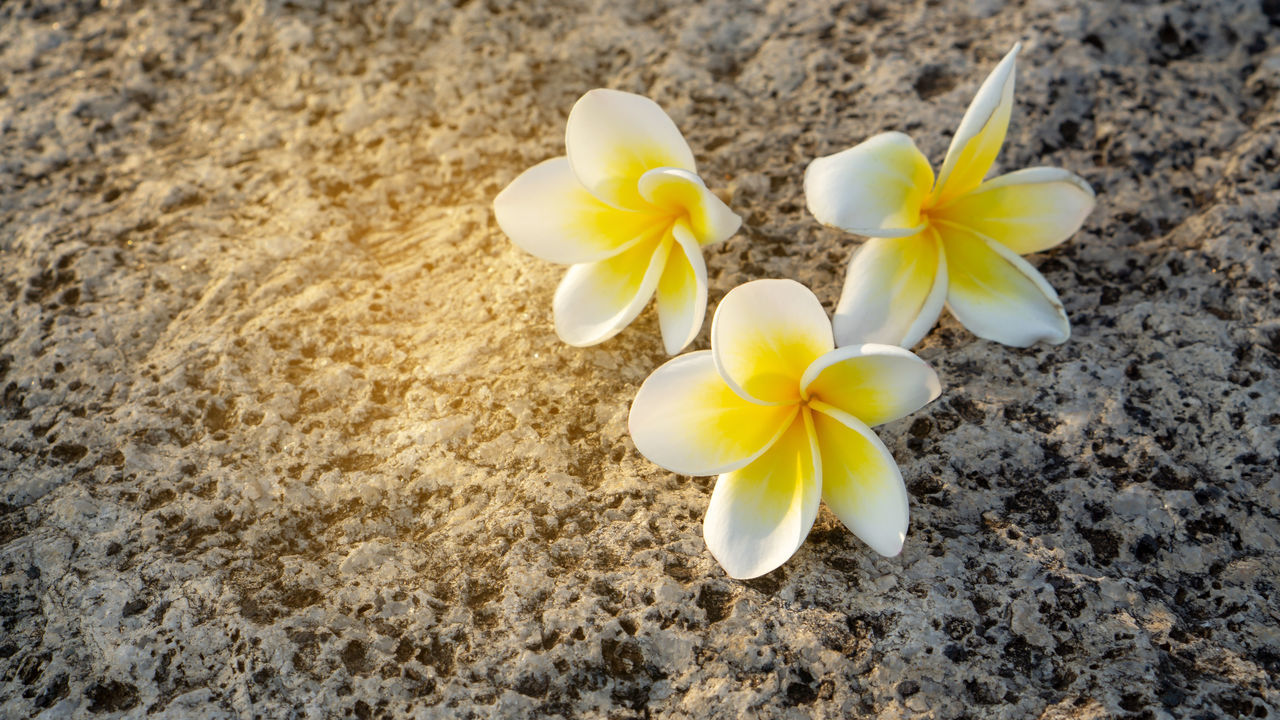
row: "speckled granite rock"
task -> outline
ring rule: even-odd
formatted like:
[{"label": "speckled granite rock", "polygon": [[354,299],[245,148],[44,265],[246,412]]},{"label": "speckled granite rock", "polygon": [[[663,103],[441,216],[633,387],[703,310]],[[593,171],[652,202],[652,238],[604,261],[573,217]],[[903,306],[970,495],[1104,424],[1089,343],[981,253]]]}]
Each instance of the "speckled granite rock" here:
[{"label": "speckled granite rock", "polygon": [[[11,1],[0,9],[0,717],[414,717],[931,718],[1273,717],[1280,708],[1280,478],[1280,261],[1280,8],[1270,0],[1195,0],[1180,4],[761,2],[601,4],[522,1],[322,3],[317,0],[173,3]],[[824,510],[806,546],[782,569],[750,583],[729,581],[703,548],[700,523],[712,480],[670,475],[637,456],[624,424],[633,391],[664,358],[652,312],[607,345],[579,351],[556,341],[549,304],[561,270],[520,253],[495,228],[490,199],[525,167],[561,153],[565,115],[581,92],[602,85],[648,94],[667,108],[691,142],[704,175],[748,219],[742,232],[708,254],[713,306],[732,286],[757,277],[796,277],[833,308],[855,238],[821,227],[804,212],[800,178],[807,161],[889,128],[908,131],[936,163],[980,79],[1016,40],[1023,40],[1017,108],[1000,167],[1054,165],[1078,171],[1099,191],[1099,208],[1071,242],[1032,259],[1059,291],[1075,326],[1069,344],[1019,351],[976,340],[947,317],[917,349],[941,374],[946,394],[917,416],[881,428],[909,483],[914,515],[904,554],[891,560],[872,555]]]}]

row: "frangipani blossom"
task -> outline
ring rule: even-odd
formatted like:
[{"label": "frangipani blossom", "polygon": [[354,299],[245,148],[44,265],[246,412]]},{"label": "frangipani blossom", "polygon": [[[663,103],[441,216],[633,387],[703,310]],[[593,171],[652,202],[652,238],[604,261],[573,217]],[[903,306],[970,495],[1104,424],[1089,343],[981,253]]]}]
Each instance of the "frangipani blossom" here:
[{"label": "frangipani blossom", "polygon": [[707,280],[702,248],[731,237],[742,222],[698,177],[692,152],[676,126],[656,103],[636,94],[596,88],[579,99],[568,116],[566,135],[567,156],[544,161],[518,176],[493,201],[498,226],[522,249],[547,261],[572,265],[554,295],[553,311],[557,333],[568,344],[581,347],[602,343],[631,323],[656,293],[661,333],[668,353],[675,354],[694,339],[702,325],[706,310]]},{"label": "frangipani blossom", "polygon": [[912,347],[933,327],[945,301],[952,314],[978,337],[1024,348],[1040,340],[1060,344],[1070,336],[1069,321],[1056,293],[1039,272],[1018,255],[1050,249],[1074,233],[1094,206],[1094,192],[1084,180],[1066,171],[1042,166],[1018,171],[983,181],[1004,141],[1013,103],[1015,58],[1021,45],[1014,47],[982,84],[955,134],[936,181],[928,162],[909,137],[896,131],[879,134],[850,149],[814,160],[805,171],[805,192],[809,210],[820,222],[872,238],[855,250],[833,321],[837,343],[880,342]]},{"label": "frangipani blossom", "polygon": [[919,357],[897,346],[866,344],[835,349],[831,325],[818,299],[804,286],[790,280],[755,280],[729,291],[716,310],[711,331],[711,350],[677,356],[653,372],[639,390],[630,411],[629,429],[638,450],[657,465],[685,475],[719,474],[704,521],[704,538],[711,553],[732,578],[756,577],[779,567],[801,546],[815,519],[820,498],[853,533],[881,555],[892,556],[901,551],[908,523],[907,493],[896,462],[870,427],[903,417],[936,398],[941,390],[936,374]]}]

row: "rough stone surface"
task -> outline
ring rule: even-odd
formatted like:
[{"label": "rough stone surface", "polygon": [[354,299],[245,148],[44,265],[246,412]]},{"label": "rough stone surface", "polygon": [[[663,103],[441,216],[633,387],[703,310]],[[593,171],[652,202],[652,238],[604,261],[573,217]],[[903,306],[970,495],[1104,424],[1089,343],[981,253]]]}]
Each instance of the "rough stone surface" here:
[{"label": "rough stone surface", "polygon": [[[1271,0],[1087,3],[1053,0],[832,4],[758,0],[628,3],[492,0],[425,2],[9,0],[0,11],[0,717],[236,717],[1266,718],[1280,712],[1280,472],[1280,260],[1280,6]],[[691,141],[703,175],[747,220],[741,233],[708,253],[712,307],[734,285],[760,277],[796,277],[833,308],[855,238],[820,226],[804,211],[801,178],[806,162],[889,128],[907,131],[936,164],[974,90],[996,60],[1022,40],[1016,112],[999,168],[1054,165],[1077,171],[1097,189],[1100,204],[1077,237],[1032,260],[1059,291],[1074,325],[1067,345],[1016,350],[977,340],[948,317],[916,349],[940,371],[945,395],[919,414],[879,429],[910,485],[913,519],[903,555],[889,560],[869,552],[824,509],[808,542],[784,568],[749,583],[728,580],[703,547],[700,523],[713,480],[670,475],[638,456],[626,432],[626,411],[638,385],[664,358],[652,310],[616,340],[582,351],[556,341],[549,304],[562,269],[521,254],[494,225],[491,198],[525,167],[563,152],[564,117],[579,94],[599,85],[648,94],[665,107]]]}]

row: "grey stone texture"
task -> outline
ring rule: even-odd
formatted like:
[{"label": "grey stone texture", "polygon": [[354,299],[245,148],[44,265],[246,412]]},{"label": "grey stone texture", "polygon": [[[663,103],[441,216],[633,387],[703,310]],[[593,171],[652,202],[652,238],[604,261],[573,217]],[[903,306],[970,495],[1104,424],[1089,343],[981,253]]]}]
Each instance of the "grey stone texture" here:
[{"label": "grey stone texture", "polygon": [[[7,0],[0,15],[0,717],[205,718],[1181,718],[1274,717],[1280,709],[1280,391],[1280,99],[1280,8],[1274,0],[1193,0],[1181,3],[710,0],[706,2],[192,0],[188,2]],[[764,276],[797,278],[833,309],[856,237],[818,225],[804,210],[801,177],[807,162],[888,129],[907,131],[936,165],[979,82],[1014,42],[1022,41],[1015,114],[998,170],[1050,164],[1080,173],[1098,191],[1099,207],[1068,243],[1030,259],[1058,290],[1074,325],[1068,344],[1016,350],[976,339],[946,315],[916,350],[939,370],[945,394],[917,415],[879,428],[910,486],[912,525],[901,557],[875,556],[824,509],[807,543],[786,566],[753,582],[730,581],[703,548],[700,523],[714,479],[673,476],[639,457],[625,430],[630,399],[647,374],[665,360],[652,308],[619,337],[590,350],[560,344],[550,321],[551,295],[564,270],[521,253],[495,227],[490,201],[522,169],[562,153],[565,115],[583,91],[604,85],[654,97],[686,133],[705,179],[747,220],[738,235],[708,252],[712,307],[734,285]]]}]

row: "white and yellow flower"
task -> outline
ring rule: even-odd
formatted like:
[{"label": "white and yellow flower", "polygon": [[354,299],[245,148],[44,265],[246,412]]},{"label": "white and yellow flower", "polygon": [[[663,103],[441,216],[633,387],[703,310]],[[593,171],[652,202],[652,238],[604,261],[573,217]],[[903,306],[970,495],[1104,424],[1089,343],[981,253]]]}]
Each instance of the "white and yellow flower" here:
[{"label": "white and yellow flower", "polygon": [[1013,104],[1015,58],[1020,46],[1015,46],[985,80],[961,121],[936,180],[928,162],[909,137],[896,131],[879,134],[848,150],[812,161],[804,175],[808,209],[820,222],[872,238],[855,250],[833,321],[837,343],[880,342],[912,347],[933,327],[944,303],[958,320],[979,337],[1022,348],[1038,341],[1062,343],[1070,336],[1069,321],[1056,293],[1039,272],[1019,256],[1056,246],[1076,231],[1094,206],[1094,193],[1084,180],[1064,170],[1042,167],[1019,170],[983,182],[1004,140]]},{"label": "white and yellow flower", "polygon": [[801,546],[815,519],[820,498],[854,534],[880,554],[894,556],[902,549],[908,522],[907,494],[896,462],[869,427],[901,418],[936,398],[941,390],[936,374],[912,352],[891,345],[866,344],[835,349],[831,325],[815,294],[792,280],[757,280],[731,290],[716,309],[711,332],[711,350],[680,355],[660,367],[643,383],[630,409],[629,428],[637,449],[655,463],[674,472],[689,475],[719,474],[704,522],[704,538],[714,558],[735,578],[753,578],[779,567]]},{"label": "white and yellow flower", "polygon": [[667,352],[673,355],[694,339],[702,325],[706,309],[707,283],[702,248],[732,236],[742,222],[698,177],[692,152],[677,127],[656,103],[639,95],[600,88],[586,93],[573,107],[567,120],[566,156],[545,161],[519,175],[493,201],[497,223],[519,248],[547,261],[572,265],[554,295],[553,312],[557,334],[572,346],[590,346],[608,340],[634,320],[655,294],[661,332]]}]

